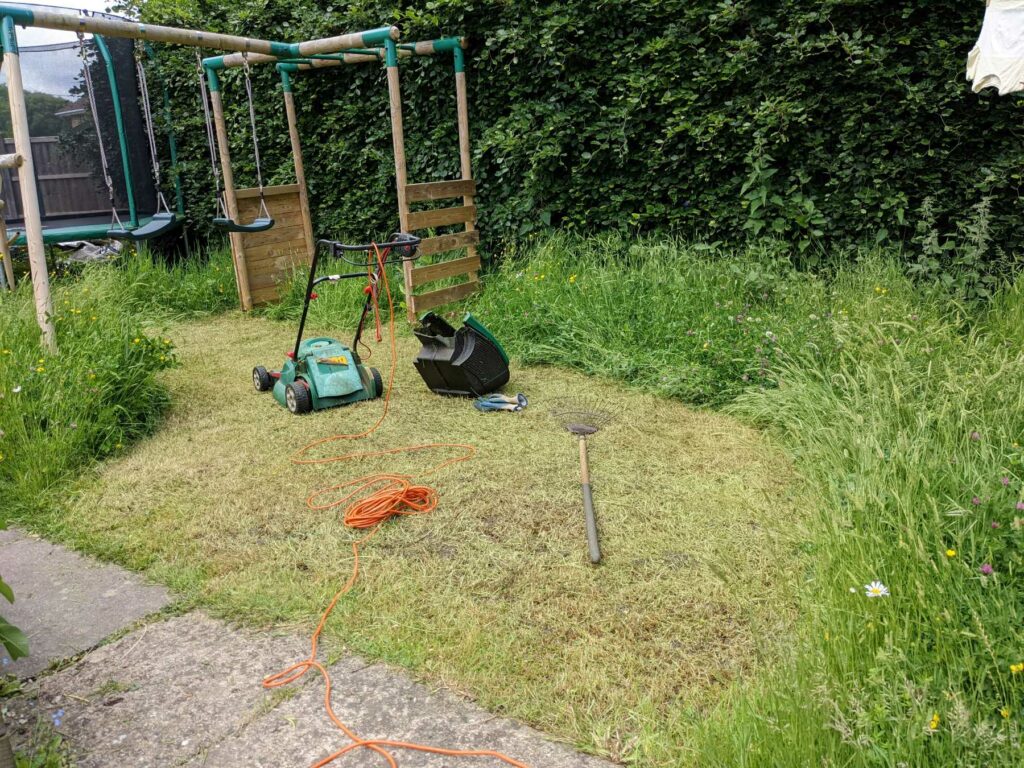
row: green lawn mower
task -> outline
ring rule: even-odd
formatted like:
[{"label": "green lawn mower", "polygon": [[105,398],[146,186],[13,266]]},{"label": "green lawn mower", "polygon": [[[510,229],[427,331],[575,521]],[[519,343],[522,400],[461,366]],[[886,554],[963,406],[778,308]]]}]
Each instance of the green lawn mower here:
[{"label": "green lawn mower", "polygon": [[[258,392],[272,391],[276,401],[295,415],[378,398],[383,394],[383,381],[379,370],[362,365],[357,349],[366,320],[377,301],[377,293],[382,272],[387,265],[416,259],[420,238],[402,233],[395,233],[388,242],[379,244],[349,245],[327,240],[319,240],[313,258],[296,343],[280,371],[270,371],[262,366],[255,366],[252,374],[254,387]],[[320,337],[303,340],[303,334],[311,301],[318,297],[314,290],[321,283],[369,277],[366,298],[351,348],[330,337]],[[361,268],[361,272],[316,276],[321,251]],[[358,262],[345,254],[364,253],[366,258]]]}]

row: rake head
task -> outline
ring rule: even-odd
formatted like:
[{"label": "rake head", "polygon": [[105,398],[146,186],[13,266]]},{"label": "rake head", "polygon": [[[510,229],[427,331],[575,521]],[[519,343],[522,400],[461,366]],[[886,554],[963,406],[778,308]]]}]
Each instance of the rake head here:
[{"label": "rake head", "polygon": [[580,401],[566,401],[555,405],[551,412],[553,418],[572,434],[583,437],[592,435],[612,421],[613,416],[610,411],[596,407],[596,403]]}]

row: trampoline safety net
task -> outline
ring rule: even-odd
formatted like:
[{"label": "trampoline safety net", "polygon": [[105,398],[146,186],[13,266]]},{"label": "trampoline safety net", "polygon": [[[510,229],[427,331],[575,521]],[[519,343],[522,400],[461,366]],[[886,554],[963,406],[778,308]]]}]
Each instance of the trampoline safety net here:
[{"label": "trampoline safety net", "polygon": [[[95,122],[88,97],[83,59],[78,40],[41,45],[20,46],[20,56],[43,230],[109,225],[113,217],[102,167],[99,141],[103,142],[118,215],[125,224],[129,224],[129,195],[123,168],[126,155],[137,216],[141,221],[156,211],[156,192],[152,175],[150,153],[140,103],[134,40],[104,38],[111,59],[124,125],[124,143],[119,134],[107,64],[92,36],[86,36],[84,46],[96,102]],[[21,229],[23,220],[18,171],[2,170],[4,217],[11,229]],[[0,72],[0,153],[14,153],[5,73]],[[98,121],[100,136],[95,135]]]}]

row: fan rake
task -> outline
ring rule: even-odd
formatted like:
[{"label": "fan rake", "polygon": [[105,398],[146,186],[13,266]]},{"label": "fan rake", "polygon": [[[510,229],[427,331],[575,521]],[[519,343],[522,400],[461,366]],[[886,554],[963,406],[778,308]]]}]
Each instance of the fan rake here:
[{"label": "fan rake", "polygon": [[590,559],[594,565],[602,561],[590,478],[587,443],[587,438],[595,434],[612,420],[613,416],[609,411],[597,408],[586,402],[567,402],[556,405],[551,411],[553,418],[572,434],[578,438],[580,458],[582,491]]}]

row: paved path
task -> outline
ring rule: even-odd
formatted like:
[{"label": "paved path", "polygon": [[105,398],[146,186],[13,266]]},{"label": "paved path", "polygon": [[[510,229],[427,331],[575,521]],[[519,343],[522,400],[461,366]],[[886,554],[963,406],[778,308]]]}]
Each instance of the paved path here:
[{"label": "paved path", "polygon": [[[313,672],[290,687],[266,692],[260,684],[262,678],[308,656],[308,639],[296,635],[237,629],[197,611],[144,624],[114,641],[95,648],[67,667],[27,682],[25,694],[9,703],[10,721],[23,739],[40,717],[47,722],[56,711],[64,710],[60,730],[72,748],[79,768],[183,766],[187,768],[234,766],[281,768],[309,766],[349,743],[325,715],[323,679]],[[499,750],[533,768],[607,768],[610,764],[577,753],[520,724],[494,716],[446,691],[432,690],[409,679],[404,673],[348,655],[331,666],[336,713],[361,736],[421,742],[450,748]],[[61,585],[75,583],[77,568],[83,576],[120,570],[98,565],[63,549],[8,532],[0,540],[0,565],[7,574],[7,551],[11,546],[42,547],[43,564],[61,562]],[[51,612],[53,601],[24,599],[19,602],[26,626],[44,626],[59,639],[70,633],[86,608],[81,595],[69,601],[77,611]],[[167,593],[141,584],[122,571],[113,583],[124,609],[120,615],[124,626],[167,602]],[[396,751],[401,768],[496,768],[504,764],[490,758],[461,759]],[[346,768],[379,768],[387,762],[370,752],[355,752],[334,764]],[[65,644],[72,653],[79,651],[84,640]],[[55,625],[64,616],[63,630]]]},{"label": "paved path", "polygon": [[15,594],[15,604],[3,603],[0,613],[28,636],[31,655],[4,666],[2,672],[23,678],[36,675],[51,664],[91,648],[113,633],[168,605],[172,599],[165,588],[145,584],[133,574],[115,566],[101,564],[64,548],[11,529],[0,531],[0,572]]}]

